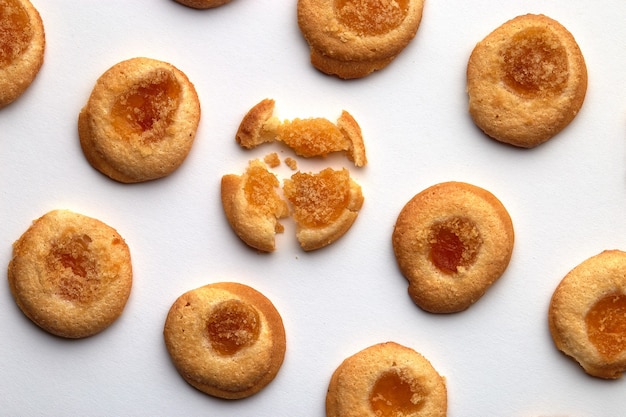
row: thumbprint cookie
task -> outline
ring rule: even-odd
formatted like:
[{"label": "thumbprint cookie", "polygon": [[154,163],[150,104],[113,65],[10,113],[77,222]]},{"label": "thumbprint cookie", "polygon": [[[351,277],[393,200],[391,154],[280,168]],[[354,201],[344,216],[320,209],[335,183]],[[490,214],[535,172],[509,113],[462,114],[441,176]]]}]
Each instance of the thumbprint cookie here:
[{"label": "thumbprint cookie", "polygon": [[348,159],[358,167],[366,166],[367,160],[361,129],[351,114],[344,110],[335,124],[324,118],[311,118],[280,121],[274,115],[275,101],[271,99],[264,99],[247,112],[241,122],[236,135],[236,142],[244,148],[251,149],[263,143],[278,141],[291,148],[298,155],[306,158],[317,157],[324,157],[331,153],[344,151]]},{"label": "thumbprint cookie", "polygon": [[0,0],[0,108],[4,107],[16,100],[32,83],[39,71],[43,63],[45,46],[45,35],[43,23],[39,13],[29,0]]},{"label": "thumbprint cookie", "polygon": [[331,168],[327,168],[317,173],[309,173],[297,172],[284,181],[283,191],[285,196],[289,201],[293,210],[293,218],[296,224],[296,235],[301,247],[306,251],[310,251],[322,248],[334,242],[344,235],[352,226],[357,217],[364,201],[361,188],[351,177],[348,169],[335,170]]},{"label": "thumbprint cookie", "polygon": [[165,343],[174,365],[184,380],[197,389],[207,394],[224,399],[241,399],[255,394],[273,381],[283,363],[286,347],[286,339],[282,319],[272,302],[258,291],[246,285],[232,282],[221,282],[207,285],[187,292],[179,297],[172,305],[167,316],[164,329]]},{"label": "thumbprint cookie", "polygon": [[205,9],[214,8],[225,4],[230,2],[232,0],[174,0],[178,3],[194,9]]},{"label": "thumbprint cookie", "polygon": [[82,338],[96,334],[111,325],[122,313],[130,294],[132,282],[132,269],[129,248],[117,231],[99,220],[66,210],[54,210],[37,219],[13,246],[13,256],[8,267],[8,279],[11,292],[18,306],[29,319],[49,333],[68,338]]},{"label": "thumbprint cookie", "polygon": [[620,378],[626,367],[626,252],[618,250],[607,250],[584,261],[572,269],[561,281],[552,295],[548,315],[549,328],[556,347],[566,355],[572,358],[580,364],[586,373],[595,377],[610,379]]},{"label": "thumbprint cookie", "polygon": [[501,25],[476,45],[469,59],[467,70],[467,91],[469,98],[469,112],[476,125],[489,136],[498,141],[520,147],[531,148],[547,141],[565,128],[574,118],[582,106],[587,91],[587,70],[583,55],[573,35],[558,22],[544,15],[527,14],[515,18]]},{"label": "thumbprint cookie", "polygon": [[366,417],[389,416],[418,417],[422,416],[443,417],[447,416],[447,391],[444,379],[426,358],[411,348],[392,342],[387,342],[371,346],[345,359],[334,372],[329,383],[326,399],[326,417]]},{"label": "thumbprint cookie", "polygon": [[505,271],[511,258],[514,241],[514,232],[511,218],[502,203],[491,193],[477,186],[460,182],[444,182],[430,187],[415,195],[402,209],[397,219],[392,235],[393,250],[400,270],[409,282],[408,292],[413,301],[424,310],[434,313],[450,313],[465,310],[482,297],[486,291]]},{"label": "thumbprint cookie", "polygon": [[139,57],[120,62],[109,69],[98,79],[86,104],[79,114],[78,127],[80,143],[87,160],[96,169],[114,180],[125,183],[136,183],[160,178],[169,175],[181,165],[186,158],[194,141],[200,117],[200,104],[195,88],[184,73],[169,63],[143,57]]},{"label": "thumbprint cookie", "polygon": [[310,48],[310,59],[313,66],[322,72],[344,79],[360,78],[368,75],[374,71],[383,69],[393,61],[415,36],[421,21],[424,4],[424,0],[298,0],[297,17],[299,27]]},{"label": "thumbprint cookie", "polygon": [[252,160],[243,175],[229,174],[223,176],[221,182],[221,200],[226,217],[233,230],[245,243],[254,248],[264,252],[271,252],[275,250],[275,234],[283,232],[284,226],[278,221],[289,214],[287,203],[278,195],[277,190],[280,184],[277,178],[273,173],[269,172],[265,163],[259,160]]}]

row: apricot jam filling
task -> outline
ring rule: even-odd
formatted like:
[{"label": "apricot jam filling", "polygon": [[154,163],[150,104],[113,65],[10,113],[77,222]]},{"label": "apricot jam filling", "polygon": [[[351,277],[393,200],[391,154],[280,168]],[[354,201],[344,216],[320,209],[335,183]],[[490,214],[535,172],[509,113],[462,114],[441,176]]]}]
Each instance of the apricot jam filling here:
[{"label": "apricot jam filling", "polygon": [[281,141],[294,150],[298,155],[305,157],[324,156],[332,152],[346,150],[350,147],[350,143],[346,139],[338,127],[325,118],[312,118],[310,119],[295,119],[290,121],[286,121],[277,127],[277,139]]},{"label": "apricot jam filling", "polygon": [[407,15],[409,0],[334,0],[334,8],[337,19],[344,25],[361,35],[374,36],[387,33],[400,25]]},{"label": "apricot jam filling", "polygon": [[609,359],[613,358],[626,350],[626,295],[619,293],[613,293],[599,299],[591,308],[585,316],[588,337],[591,342],[597,349],[602,356]]},{"label": "apricot jam filling", "polygon": [[508,45],[502,56],[502,62],[504,73],[504,82],[506,86],[519,95],[526,97],[538,97],[556,95],[561,93],[567,85],[568,77],[568,69],[567,52],[557,37],[547,30],[540,28],[528,28],[516,34],[509,40]]},{"label": "apricot jam filling", "polygon": [[32,36],[32,29],[27,11],[15,0],[0,0],[0,68],[8,66],[16,59],[27,49]]},{"label": "apricot jam filling", "polygon": [[387,372],[380,376],[374,385],[369,397],[370,405],[375,415],[381,417],[398,417],[412,415],[420,410],[424,403],[425,394],[423,388],[414,380],[407,378],[394,369]]},{"label": "apricot jam filling", "polygon": [[66,300],[81,303],[87,303],[96,298],[102,283],[98,273],[96,261],[90,247],[92,240],[87,234],[70,234],[52,243],[52,248],[48,255],[47,263],[50,279],[54,292],[60,297]]},{"label": "apricot jam filling", "polygon": [[212,348],[220,354],[225,355],[233,355],[245,347],[250,346],[256,342],[259,336],[261,327],[259,314],[256,310],[244,302],[237,300],[228,300],[220,303],[216,306],[210,314],[207,321],[207,329],[208,335]]},{"label": "apricot jam filling", "polygon": [[331,168],[327,168],[317,174],[310,174],[298,172],[291,176],[291,180],[286,181],[283,189],[286,197],[292,203],[294,210],[293,218],[304,227],[323,227],[331,223],[340,216],[347,207],[350,200],[350,181],[349,172],[344,169],[336,171]]},{"label": "apricot jam filling", "polygon": [[482,244],[482,239],[476,225],[468,219],[453,217],[431,226],[429,240],[430,247],[429,256],[432,263],[440,270],[445,273],[452,274],[469,267],[475,262],[478,253]]},{"label": "apricot jam filling", "polygon": [[180,86],[172,72],[161,69],[153,71],[150,75],[134,85],[126,92],[117,98],[111,110],[112,123],[117,132],[124,137],[128,137],[132,135],[140,135],[144,141],[151,142],[159,141],[165,136],[168,126],[172,123],[174,114],[179,105],[181,90]]},{"label": "apricot jam filling", "polygon": [[244,187],[244,191],[246,199],[253,208],[263,211],[264,214],[277,213],[281,212],[281,200],[277,195],[275,189],[279,184],[278,180],[275,175],[269,172],[264,168],[260,166],[250,166],[246,172],[247,178]]}]

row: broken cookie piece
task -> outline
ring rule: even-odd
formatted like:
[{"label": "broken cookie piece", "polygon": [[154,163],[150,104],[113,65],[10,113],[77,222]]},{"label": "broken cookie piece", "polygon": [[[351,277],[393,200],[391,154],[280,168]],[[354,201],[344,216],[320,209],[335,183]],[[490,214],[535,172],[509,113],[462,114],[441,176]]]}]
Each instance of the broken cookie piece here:
[{"label": "broken cookie piece", "polygon": [[301,246],[306,252],[318,249],[333,243],[348,231],[356,219],[364,200],[360,186],[351,178],[348,169],[335,170],[327,168],[318,173],[308,173],[296,172],[290,179],[286,179],[283,190],[293,209],[293,217],[296,224],[296,235]]},{"label": "broken cookie piece", "polygon": [[288,205],[281,199],[276,190],[280,183],[274,174],[268,171],[267,166],[261,160],[252,160],[243,175],[228,174],[222,177],[221,186],[221,197],[224,211],[229,223],[238,236],[247,244],[252,247],[264,252],[271,252],[275,250],[275,234],[283,231],[283,227],[278,220],[288,215]]},{"label": "broken cookie piece", "polygon": [[315,157],[324,157],[335,152],[345,152],[347,157],[358,167],[366,166],[367,162],[364,144],[360,127],[351,114],[344,110],[335,124],[324,118],[312,118],[287,120],[282,122],[274,115],[275,101],[271,99],[264,99],[252,108],[245,116],[240,124],[236,137],[237,142],[244,148],[251,149],[263,143],[278,141],[283,143],[292,149],[297,155],[308,158]]}]

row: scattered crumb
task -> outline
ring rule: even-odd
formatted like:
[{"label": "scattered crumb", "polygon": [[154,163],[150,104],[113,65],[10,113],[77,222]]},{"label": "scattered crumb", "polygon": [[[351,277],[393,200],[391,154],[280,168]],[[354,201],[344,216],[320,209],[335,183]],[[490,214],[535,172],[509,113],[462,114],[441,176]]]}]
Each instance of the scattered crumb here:
[{"label": "scattered crumb", "polygon": [[292,170],[297,170],[297,161],[294,159],[290,157],[286,157],[284,163]]},{"label": "scattered crumb", "polygon": [[280,160],[277,153],[273,151],[273,153],[268,154],[264,157],[264,161],[269,167],[274,168],[275,168],[280,165]]}]

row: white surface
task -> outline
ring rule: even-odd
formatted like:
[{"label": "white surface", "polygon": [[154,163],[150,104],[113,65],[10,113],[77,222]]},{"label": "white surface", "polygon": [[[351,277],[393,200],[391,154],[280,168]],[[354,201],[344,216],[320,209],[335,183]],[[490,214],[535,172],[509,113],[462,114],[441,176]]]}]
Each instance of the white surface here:
[{"label": "white surface", "polygon": [[[83,340],[62,340],[37,329],[17,308],[6,285],[0,286],[0,414],[11,416],[280,416],[323,417],[327,383],[336,366],[346,357],[374,343],[392,340],[419,350],[447,380],[450,417],[544,416],[613,417],[621,414],[626,381],[605,381],[588,377],[577,364],[555,350],[547,329],[546,312],[551,294],[562,277],[579,262],[607,248],[626,248],[624,147],[626,64],[626,3],[620,0],[514,1],[476,0],[469,2],[428,0],[417,37],[388,68],[364,79],[346,82],[320,74],[309,65],[308,48],[296,26],[296,0],[234,0],[229,5],[206,11],[189,10],[168,0],[46,1],[34,1],[44,20],[47,38],[45,63],[34,83],[17,102],[0,111],[0,264],[8,265],[12,244],[35,218],[54,208],[66,208],[104,220],[123,234],[132,252],[135,275],[131,297],[121,318],[102,334]],[[243,171],[249,159],[283,148],[262,147],[253,152],[240,149],[233,138],[244,112],[265,97],[275,98],[280,118],[321,116],[334,120],[343,108],[351,112],[362,127],[369,160],[367,168],[357,170],[340,157],[327,162],[346,165],[363,188],[366,201],[354,228],[334,245],[310,254],[298,249],[290,222],[273,255],[259,255],[242,244],[226,224],[219,199],[220,176]],[[475,43],[504,21],[527,12],[547,14],[563,23],[575,36],[585,56],[590,75],[585,106],[571,125],[554,139],[531,151],[503,146],[483,136],[469,119],[464,87],[466,62]],[[462,314],[429,315],[411,303],[393,257],[390,238],[397,213],[414,194],[435,183],[450,180],[466,181],[488,189],[500,198],[511,214],[516,231],[514,254],[508,270],[480,301]],[[196,141],[185,164],[170,177],[145,184],[123,185],[107,179],[88,165],[80,149],[76,131],[77,116],[99,75],[118,61],[142,55],[170,62],[187,73],[199,92],[203,114]],[[174,370],[163,344],[162,327],[170,304],[183,292],[208,283],[230,279],[253,286],[271,298],[283,317],[289,343],[285,361],[276,379],[262,392],[246,400],[222,401],[203,394],[187,385]],[[326,166],[319,162],[299,163],[302,168]]]}]

